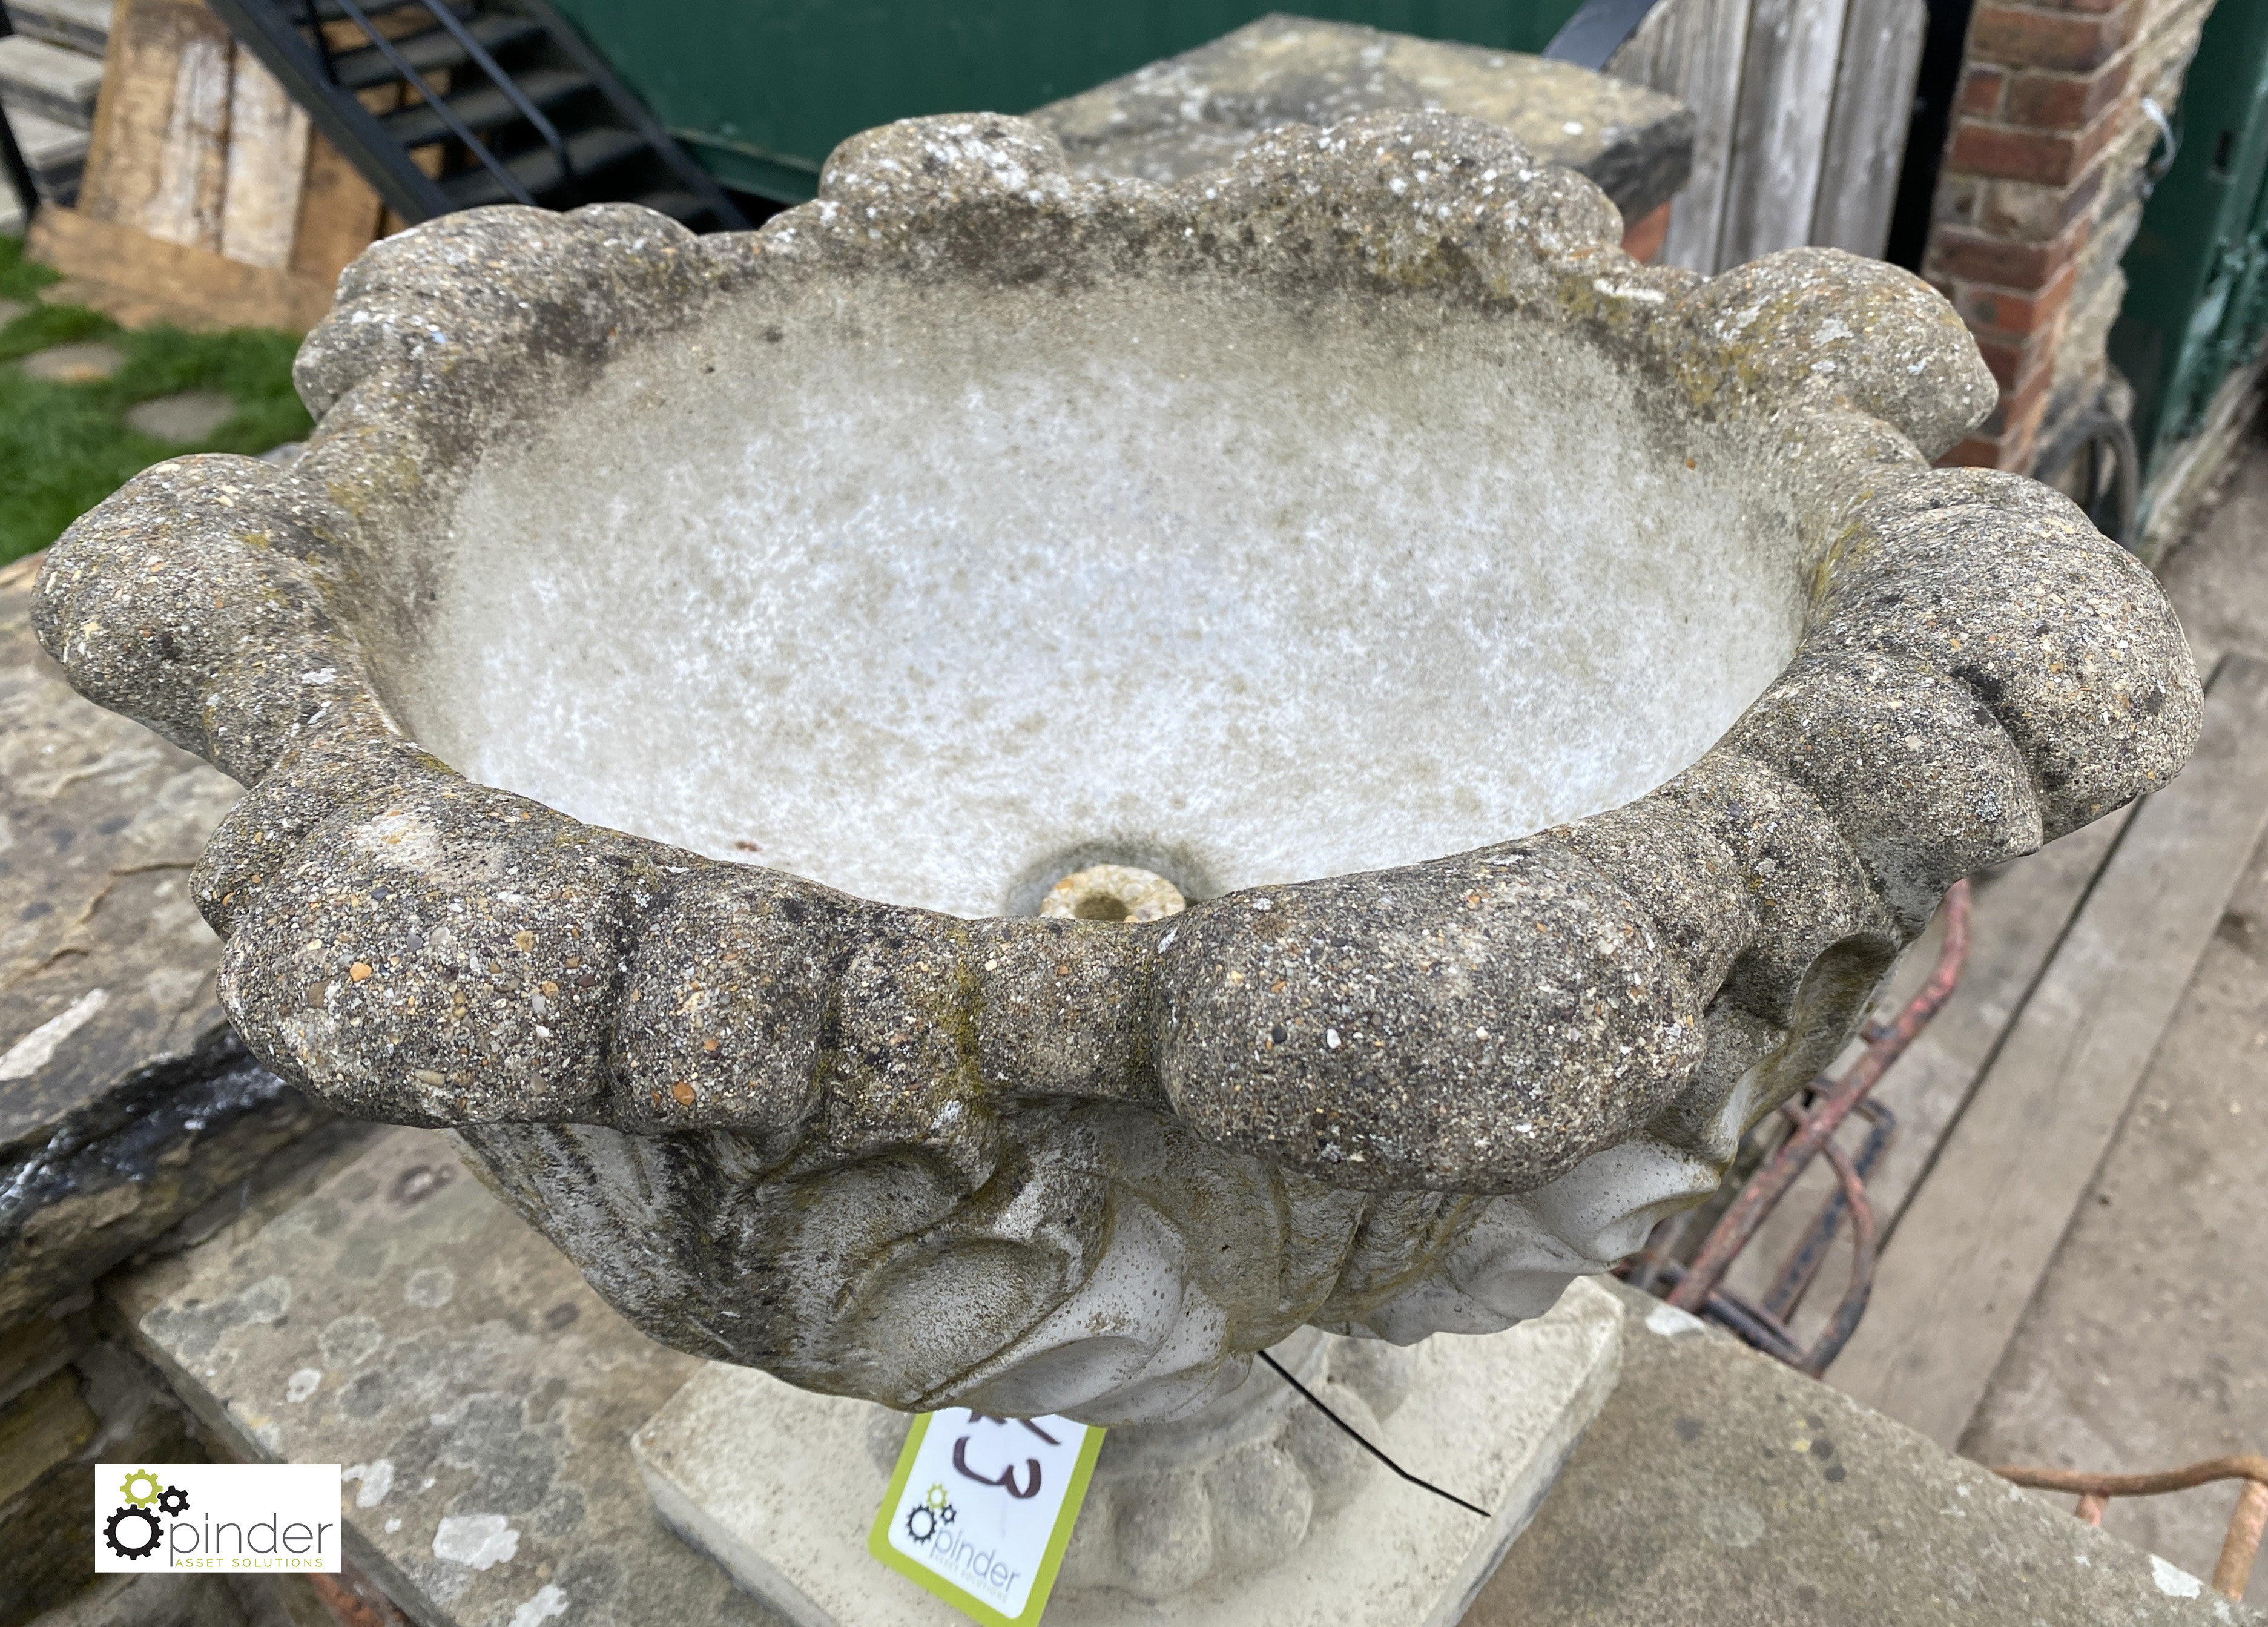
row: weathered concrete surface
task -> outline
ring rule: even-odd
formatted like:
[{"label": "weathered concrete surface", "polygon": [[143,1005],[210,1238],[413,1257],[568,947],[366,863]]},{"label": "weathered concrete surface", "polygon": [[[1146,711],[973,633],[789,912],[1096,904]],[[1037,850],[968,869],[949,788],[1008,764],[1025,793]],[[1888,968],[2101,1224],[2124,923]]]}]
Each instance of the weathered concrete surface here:
[{"label": "weathered concrete surface", "polygon": [[[2268,1451],[2268,1276],[2262,1271],[2262,1240],[2268,1236],[2268,843],[2255,851],[2142,1081],[2131,1110],[2058,1250],[1961,1444],[1963,1454],[1990,1462],[2023,1461],[2107,1471],[2145,1471],[2228,1453]],[[2255,441],[2223,506],[2167,564],[2168,586],[2202,656],[2268,650],[2268,585],[2261,540],[2268,532],[2268,448]],[[2214,1563],[2235,1498],[2226,1483],[2172,1495],[2113,1502],[2104,1526],[2202,1572]],[[2248,1597],[2268,1600],[2268,1564],[2257,1568]]]},{"label": "weathered concrete surface", "polygon": [[1538,158],[1587,175],[1605,190],[1629,223],[1639,219],[1682,188],[1691,169],[1693,114],[1668,97],[1558,61],[1279,13],[1262,18],[1204,46],[1036,110],[1028,116],[1059,136],[1078,174],[1169,182],[1226,166],[1263,131],[1288,122],[1327,126],[1360,113],[1393,109],[1432,109],[1483,118],[1507,129]]},{"label": "weathered concrete surface", "polygon": [[2205,1592],[2195,1577],[2026,1495],[1904,1427],[1659,1304],[1631,1294],[1623,1382],[1569,1460],[1553,1491],[1466,1618],[1465,1627],[1656,1627],[1665,1623],[1739,1623],[1742,1627],[2127,1627],[2257,1623],[2259,1616]]},{"label": "weathered concrete surface", "polygon": [[144,730],[78,698],[34,641],[27,618],[34,560],[0,569],[0,1327],[33,1312],[129,1256],[328,1114],[254,1064],[228,1029],[213,990],[220,947],[189,898],[188,873],[206,837],[239,794],[232,782]]},{"label": "weathered concrete surface", "polygon": [[[1926,465],[1990,404],[1992,382],[1950,306],[1904,272],[1827,250],[1789,250],[1711,280],[1631,262],[1604,195],[1482,120],[1422,111],[1264,131],[1226,170],[1166,187],[1081,181],[1040,126],[986,115],[911,121],[845,141],[815,202],[748,234],[700,239],[637,209],[477,210],[399,234],[359,261],[296,375],[323,424],[297,465],[189,458],[151,470],[72,527],[40,578],[40,629],[82,689],[257,784],[200,864],[198,902],[226,935],[223,995],[256,1053],[325,1098],[370,1116],[453,1126],[615,1305],[675,1346],[865,1399],[1133,1422],[1200,1408],[1297,1325],[1361,1326],[1395,1339],[1510,1326],[1716,1184],[1741,1129],[1811,1079],[1952,880],[2099,816],[2176,772],[2196,730],[2196,677],[2154,583],[2064,499],[2015,476]],[[1210,879],[1185,916],[1138,924],[997,917],[1085,843],[1138,849],[1080,856]]]},{"label": "weathered concrete surface", "polygon": [[[360,1465],[349,1501],[350,1550],[425,1627],[509,1627],[516,1612],[564,1603],[561,1618],[669,1627],[778,1622],[654,1520],[628,1439],[700,1366],[643,1338],[599,1301],[567,1262],[475,1184],[442,1136],[392,1130],[272,1218],[254,1217],[178,1257],[112,1279],[113,1305],[210,1428],[240,1454]],[[2007,1488],[1905,1430],[1714,1335],[1649,1331],[1643,1302],[1626,1314],[1623,1380],[1467,1620],[1470,1626],[1742,1622],[1755,1627],[1997,1627],[2039,1621],[2122,1626],[2257,1621],[2177,1594],[2188,1583],[2123,1542]],[[844,1475],[870,1472],[864,1449],[845,1455]]]},{"label": "weathered concrete surface", "polygon": [[[1098,1627],[1130,1621],[1204,1623],[1209,1627],[1331,1627],[1343,1623],[1454,1623],[1549,1490],[1560,1463],[1614,1387],[1623,1333],[1619,1302],[1594,1283],[1577,1281],[1550,1313],[1491,1338],[1439,1337],[1416,1347],[1409,1395],[1384,1422],[1354,1414],[1395,1460],[1491,1511],[1487,1521],[1374,1469],[1313,1412],[1295,1411],[1292,1455],[1317,1458],[1319,1494],[1343,1476],[1354,1485],[1350,1499],[1314,1520],[1304,1541],[1257,1548],[1258,1563],[1225,1565],[1185,1593],[1152,1601],[1113,1587],[1080,1588],[1080,1544],[1126,1542],[1129,1509],[1092,1491],[1045,1619],[1054,1627]],[[756,1371],[717,1364],[705,1368],[634,1440],[658,1509],[671,1526],[804,1627],[953,1627],[960,1614],[866,1555],[866,1531],[887,1491],[891,1466],[867,1454],[871,1405],[797,1390]],[[1274,1374],[1257,1370],[1248,1383],[1281,1387]]]},{"label": "weathered concrete surface", "polygon": [[173,1258],[114,1277],[106,1289],[136,1343],[219,1440],[246,1457],[348,1465],[348,1553],[426,1627],[507,1627],[514,1619],[752,1627],[776,1620],[659,1526],[629,1450],[629,1436],[682,1386],[700,1364],[646,1340],[598,1299],[571,1263],[480,1187],[441,1135],[390,1131],[271,1218],[254,1218]]}]

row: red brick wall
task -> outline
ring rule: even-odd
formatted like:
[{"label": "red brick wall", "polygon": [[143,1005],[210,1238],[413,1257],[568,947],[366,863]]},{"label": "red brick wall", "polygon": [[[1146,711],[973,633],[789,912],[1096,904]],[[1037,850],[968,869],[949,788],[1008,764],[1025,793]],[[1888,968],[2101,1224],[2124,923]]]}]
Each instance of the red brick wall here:
[{"label": "red brick wall", "polygon": [[2211,0],[1979,0],[1971,15],[1963,70],[1933,206],[1933,223],[1922,271],[1959,309],[2003,389],[1999,408],[1945,461],[2029,471],[2067,420],[2088,410],[2102,392],[2105,338],[2124,287],[2117,264],[2139,218],[2142,173],[2155,135],[2139,106],[2147,94],[2170,111]]}]

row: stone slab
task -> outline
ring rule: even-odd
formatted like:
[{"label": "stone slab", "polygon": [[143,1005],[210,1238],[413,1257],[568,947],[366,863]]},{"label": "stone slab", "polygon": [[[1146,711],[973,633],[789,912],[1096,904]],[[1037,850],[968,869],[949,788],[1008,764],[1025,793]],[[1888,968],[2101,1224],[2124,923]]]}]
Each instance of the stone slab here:
[{"label": "stone slab", "polygon": [[756,1627],[778,1621],[655,1520],[628,1439],[701,1365],[645,1339],[600,1299],[565,1258],[489,1194],[461,1165],[449,1139],[429,1130],[385,1130],[281,1209],[252,1214],[175,1257],[112,1277],[103,1290],[137,1351],[158,1366],[223,1449],[252,1461],[335,1461],[348,1467],[347,1552],[422,1627],[523,1627],[549,1621],[678,1627]]},{"label": "stone slab", "polygon": [[[2143,1471],[2268,1447],[2268,1367],[2262,1363],[2263,1329],[2268,1328],[2268,1283],[2258,1268],[2261,1240],[2268,1235],[2268,844],[2263,845],[2211,946],[2102,1170],[2078,1211],[1960,1447],[1964,1454],[1984,1462],[2038,1464],[2095,1471]],[[2171,1495],[2113,1500],[2105,1528],[2204,1573],[2213,1568],[2236,1500],[2237,1486],[2227,1481]],[[2268,1603],[2268,1566],[2256,1567],[2250,1594]]]},{"label": "stone slab", "polygon": [[[1057,1594],[1045,1613],[1052,1627],[1135,1622],[1294,1627],[1353,1622],[1454,1623],[1547,1492],[1563,1459],[1611,1391],[1619,1368],[1622,1313],[1612,1295],[1579,1279],[1550,1314],[1491,1337],[1436,1336],[1415,1347],[1410,1398],[1380,1425],[1378,1445],[1403,1466],[1491,1510],[1488,1521],[1377,1470],[1350,1505],[1317,1520],[1304,1542],[1271,1569],[1209,1580],[1187,1594],[1153,1604],[1108,1590]],[[662,1519],[801,1627],[951,1627],[963,1617],[867,1554],[866,1535],[888,1476],[865,1447],[873,1405],[799,1391],[755,1370],[710,1365],[634,1438],[633,1447]]]},{"label": "stone slab", "polygon": [[7,15],[19,33],[99,57],[111,42],[111,0],[15,0],[7,8]]},{"label": "stone slab", "polygon": [[1027,115],[1057,133],[1079,171],[1089,176],[1169,181],[1226,165],[1261,131],[1291,121],[1326,126],[1360,113],[1387,109],[1438,109],[1485,119],[1506,128],[1540,158],[1582,172],[1605,189],[1631,223],[1670,199],[1691,171],[1693,115],[1671,98],[1566,63],[1530,55],[1280,14],[1263,18],[1205,45],[1041,108]]},{"label": "stone slab", "polygon": [[114,346],[97,340],[61,343],[23,356],[17,364],[26,375],[48,382],[69,384],[92,382],[112,377],[124,363],[124,355]]},{"label": "stone slab", "polygon": [[2258,1627],[2260,1614],[2213,1595],[2192,1574],[2020,1491],[1911,1431],[1654,1301],[1619,1290],[1628,1305],[1623,1381],[1569,1459],[1553,1491],[1466,1617],[1467,1627]]},{"label": "stone slab", "polygon": [[17,33],[99,57],[106,52],[111,10],[109,0],[16,0],[5,8]]},{"label": "stone slab", "polygon": [[91,123],[102,77],[103,60],[29,35],[13,34],[0,39],[0,99],[12,112],[19,107],[84,129]]},{"label": "stone slab", "polygon": [[2223,659],[2208,690],[2201,739],[2181,777],[2142,804],[1883,1251],[1866,1321],[1830,1371],[1836,1386],[1951,1447],[1962,1437],[2103,1158],[2268,819],[2268,755],[2257,745],[2268,732],[2268,664],[2234,654]]},{"label": "stone slab", "polygon": [[11,127],[42,197],[67,200],[74,195],[92,141],[88,131],[32,113],[10,110],[9,116]]},{"label": "stone slab", "polygon": [[137,431],[167,442],[184,445],[205,439],[237,414],[239,408],[232,398],[221,392],[209,389],[191,389],[138,402],[125,413],[126,423]]},{"label": "stone slab", "polygon": [[[1883,1251],[1891,1247],[1906,1207],[2004,1043],[2013,1023],[2102,870],[2132,814],[2131,808],[2096,821],[2027,857],[1973,878],[1971,947],[1960,983],[1940,1012],[1874,1088],[1871,1099],[1895,1114],[1897,1131],[1866,1182]],[[1762,1227],[1727,1277],[1733,1289],[1759,1299],[1837,1185],[1830,1169],[1817,1160]],[[1848,1288],[1850,1261],[1846,1225],[1790,1324],[1802,1345],[1815,1343]],[[1876,1009],[1878,1020],[1889,1020],[1920,990],[1936,965],[1945,919],[1943,911],[1910,952]],[[1855,1152],[1867,1127],[1857,1122],[1844,1132],[1843,1144]],[[1839,1073],[1864,1052],[1856,1040],[1832,1071]]]},{"label": "stone slab", "polygon": [[27,617],[35,560],[0,567],[0,1327],[34,1312],[117,1264],[249,1174],[264,1159],[329,1115],[252,1063],[228,1027],[213,993],[219,946],[189,899],[188,876],[210,830],[239,795],[234,783],[134,723],[80,700],[35,643]]}]

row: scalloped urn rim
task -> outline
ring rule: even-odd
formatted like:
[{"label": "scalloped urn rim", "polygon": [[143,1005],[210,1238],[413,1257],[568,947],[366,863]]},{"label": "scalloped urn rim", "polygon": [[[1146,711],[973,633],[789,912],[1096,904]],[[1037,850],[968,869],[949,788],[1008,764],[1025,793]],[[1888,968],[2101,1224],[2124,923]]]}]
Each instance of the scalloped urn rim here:
[{"label": "scalloped urn rim", "polygon": [[[200,754],[250,787],[196,872],[197,902],[225,939],[224,1000],[261,1059],[327,1100],[364,1116],[425,1124],[597,1123],[640,1136],[722,1128],[804,1161],[901,1145],[981,1164],[1001,1101],[1120,1099],[1178,1115],[1209,1142],[1341,1188],[1530,1192],[1643,1130],[1675,1145],[1716,1147],[1728,1102],[1749,1122],[1803,1084],[1844,1041],[1883,974],[1960,875],[2028,851],[2167,782],[2194,742],[2202,697],[2180,629],[2153,578],[2058,495],[2012,474],[1929,467],[1997,399],[1973,343],[1944,299],[1905,272],[1828,250],[1786,251],[1711,279],[1631,261],[1604,196],[1484,125],[1434,114],[1272,131],[1225,171],[1167,188],[1071,180],[1052,137],[1016,119],[917,120],[852,137],[830,160],[819,198],[752,233],[703,239],[630,206],[473,211],[381,241],[350,269],[297,373],[320,424],[297,467],[193,457],[150,470],[70,528],[39,578],[37,630],[82,692]],[[1067,278],[1228,276],[1261,288],[1440,304],[1572,335],[1692,418],[1742,438],[1796,517],[1809,600],[1794,659],[1714,747],[1653,791],[1592,817],[1422,864],[1231,894],[1149,925],[946,916],[852,897],[785,873],[701,858],[467,781],[410,740],[384,698],[365,644],[413,609],[389,570],[389,538],[436,515],[540,375],[560,388],[769,278]],[[471,1022],[440,937],[534,1000]]]}]

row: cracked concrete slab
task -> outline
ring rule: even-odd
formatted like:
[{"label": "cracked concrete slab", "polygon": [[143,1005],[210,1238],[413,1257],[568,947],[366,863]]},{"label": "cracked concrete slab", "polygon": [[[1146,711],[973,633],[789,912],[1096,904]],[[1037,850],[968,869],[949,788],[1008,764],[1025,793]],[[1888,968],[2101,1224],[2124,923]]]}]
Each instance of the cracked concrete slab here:
[{"label": "cracked concrete slab", "polygon": [[424,1130],[387,1130],[280,1211],[248,1216],[177,1256],[114,1277],[105,1289],[137,1344],[210,1431],[246,1459],[343,1464],[349,1556],[424,1627],[548,1619],[709,1627],[770,1627],[780,1620],[659,1524],[629,1439],[703,1364],[646,1339],[600,1299],[567,1259],[480,1186],[446,1137]]},{"label": "cracked concrete slab", "polygon": [[2094,1627],[2258,1627],[2260,1615],[2213,1594],[2191,1572],[2036,1499],[1911,1430],[1671,1309],[1616,1286],[1628,1308],[1623,1381],[1569,1459],[1553,1491],[1468,1616],[1463,1627],[1654,1627],[1662,1623],[1741,1623],[1742,1627],[2007,1627],[2086,1623]]}]

